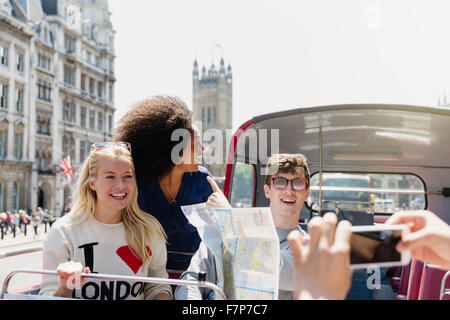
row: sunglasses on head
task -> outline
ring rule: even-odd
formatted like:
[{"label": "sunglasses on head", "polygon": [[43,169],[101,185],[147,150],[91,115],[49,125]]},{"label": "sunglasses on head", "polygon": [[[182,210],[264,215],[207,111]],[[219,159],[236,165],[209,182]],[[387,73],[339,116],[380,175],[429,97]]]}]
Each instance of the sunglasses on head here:
[{"label": "sunglasses on head", "polygon": [[288,183],[291,183],[292,188],[297,191],[305,190],[308,186],[308,182],[306,178],[298,178],[292,179],[290,180],[283,177],[274,177],[273,179],[272,177],[272,182],[275,188],[280,189],[280,190],[285,189],[288,185]]},{"label": "sunglasses on head", "polygon": [[113,146],[118,147],[125,148],[131,151],[131,145],[127,142],[123,142],[120,141],[116,142],[103,142],[95,143],[91,145],[91,151],[94,150],[98,150]]}]

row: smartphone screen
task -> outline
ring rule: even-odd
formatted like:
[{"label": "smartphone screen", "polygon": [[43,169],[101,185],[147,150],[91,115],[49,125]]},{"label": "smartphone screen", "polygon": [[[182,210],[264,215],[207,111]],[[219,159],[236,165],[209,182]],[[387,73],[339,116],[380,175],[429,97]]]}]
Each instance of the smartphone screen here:
[{"label": "smartphone screen", "polygon": [[357,264],[372,265],[388,263],[401,264],[402,259],[401,255],[395,248],[397,244],[401,239],[402,230],[376,230],[372,231],[353,231],[351,239],[351,249],[350,264],[353,265]]}]

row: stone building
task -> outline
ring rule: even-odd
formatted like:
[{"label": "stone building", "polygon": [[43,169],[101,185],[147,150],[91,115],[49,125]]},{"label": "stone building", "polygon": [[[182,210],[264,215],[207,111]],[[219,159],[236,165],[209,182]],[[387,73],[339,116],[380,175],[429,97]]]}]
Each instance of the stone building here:
[{"label": "stone building", "polygon": [[203,65],[200,75],[197,60],[194,61],[193,74],[193,101],[194,121],[201,124],[204,144],[207,148],[203,156],[203,161],[202,165],[208,168],[212,175],[216,177],[224,177],[226,169],[226,158],[228,151],[228,146],[230,134],[232,127],[232,74],[230,64],[225,69],[225,64],[222,57],[217,71],[213,62],[208,71]]},{"label": "stone building", "polygon": [[91,142],[111,140],[114,112],[114,33],[106,0],[9,0],[0,2],[0,98],[1,102],[0,113],[0,210],[31,209],[39,206],[52,210],[59,215],[70,201],[71,189],[59,166],[63,157],[69,153],[74,173],[87,156]]}]

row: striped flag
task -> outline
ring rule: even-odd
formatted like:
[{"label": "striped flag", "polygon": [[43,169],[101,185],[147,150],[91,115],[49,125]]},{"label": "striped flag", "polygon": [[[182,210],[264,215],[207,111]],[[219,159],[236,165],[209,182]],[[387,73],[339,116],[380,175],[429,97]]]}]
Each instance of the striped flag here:
[{"label": "striped flag", "polygon": [[63,173],[66,177],[69,185],[70,184],[71,184],[73,176],[71,163],[70,159],[70,155],[68,155],[62,159],[62,163],[64,164],[59,166],[65,171]]}]

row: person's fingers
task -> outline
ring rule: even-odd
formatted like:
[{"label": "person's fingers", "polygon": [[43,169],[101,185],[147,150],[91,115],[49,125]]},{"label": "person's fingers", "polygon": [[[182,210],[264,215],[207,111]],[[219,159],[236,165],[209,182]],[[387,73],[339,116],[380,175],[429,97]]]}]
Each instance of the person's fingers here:
[{"label": "person's fingers", "polygon": [[[87,277],[82,277],[81,280],[81,285],[84,285],[88,279]],[[89,267],[85,267],[84,269],[84,273],[87,274],[91,273],[90,269]]]},{"label": "person's fingers", "polygon": [[217,184],[214,180],[214,179],[209,176],[207,176],[207,179],[212,188],[213,192],[222,192]]},{"label": "person's fingers", "polygon": [[385,224],[387,225],[402,224],[406,224],[411,230],[416,231],[425,226],[426,219],[425,219],[423,211],[398,211],[387,220],[386,220]]},{"label": "person's fingers", "polygon": [[337,217],[335,213],[329,212],[323,216],[323,220],[321,234],[322,234],[321,239],[319,245],[323,248],[329,248],[334,242],[335,231],[337,222]]},{"label": "person's fingers", "polygon": [[433,244],[433,239],[435,238],[424,229],[422,229],[416,232],[410,233],[402,237],[402,239],[397,245],[398,252],[399,251],[410,250],[417,246],[428,246]]},{"label": "person's fingers", "polygon": [[290,232],[287,238],[293,257],[294,265],[297,267],[301,265],[302,259],[302,246],[304,241],[302,236],[300,232],[296,230],[295,230],[291,232]]},{"label": "person's fingers", "polygon": [[309,244],[310,250],[314,250],[318,247],[321,236],[322,221],[322,217],[313,217],[309,222],[307,227],[308,233],[310,236]]},{"label": "person's fingers", "polygon": [[350,251],[350,243],[352,234],[351,229],[351,223],[348,221],[344,220],[340,222],[339,222],[336,228],[335,237],[334,243],[332,247],[333,251],[341,251],[345,253],[349,253]]}]

